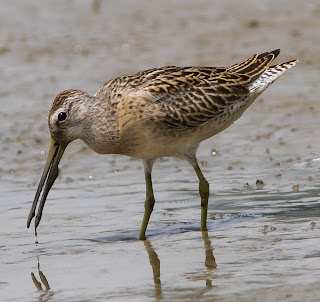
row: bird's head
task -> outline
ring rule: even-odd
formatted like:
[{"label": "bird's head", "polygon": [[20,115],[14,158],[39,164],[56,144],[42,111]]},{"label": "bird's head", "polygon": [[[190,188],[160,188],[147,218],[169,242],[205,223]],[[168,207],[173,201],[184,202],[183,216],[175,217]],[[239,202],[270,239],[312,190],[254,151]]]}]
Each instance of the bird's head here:
[{"label": "bird's head", "polygon": [[94,98],[87,93],[83,91],[74,89],[69,89],[71,90],[66,90],[58,94],[54,100],[52,105],[48,113],[48,124],[51,136],[58,144],[62,145],[66,145],[72,141],[76,139],[81,138],[84,129],[90,121],[90,119],[86,119],[90,102]]},{"label": "bird's head", "polygon": [[32,219],[35,215],[36,206],[43,188],[43,191],[35,222],[35,229],[40,222],[44,205],[48,194],[54,182],[58,176],[58,165],[66,147],[72,141],[81,137],[84,130],[88,123],[90,123],[90,119],[86,118],[91,99],[95,99],[85,92],[73,89],[71,90],[66,90],[58,94],[54,100],[52,105],[48,113],[48,124],[51,136],[51,143],[46,163],[35,197],[27,222],[27,227],[29,227]]}]

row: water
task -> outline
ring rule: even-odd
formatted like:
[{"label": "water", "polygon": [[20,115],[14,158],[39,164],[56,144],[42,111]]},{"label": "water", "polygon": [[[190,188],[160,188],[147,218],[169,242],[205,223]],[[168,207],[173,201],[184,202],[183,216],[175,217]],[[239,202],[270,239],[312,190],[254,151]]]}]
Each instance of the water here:
[{"label": "water", "polygon": [[[0,13],[1,26],[6,29],[0,32],[0,98],[2,105],[0,135],[0,301],[173,301],[177,300],[190,301],[317,301],[320,293],[320,249],[319,244],[320,228],[319,91],[319,39],[314,33],[319,27],[320,6],[317,1],[261,1],[258,7],[254,1],[243,1],[241,7],[231,0],[218,3],[207,1],[134,2],[64,1],[29,2],[13,1],[2,3]],[[145,187],[141,162],[122,156],[101,156],[88,149],[80,142],[74,142],[68,147],[60,165],[61,173],[50,193],[38,231],[38,246],[32,228],[26,230],[26,221],[47,154],[50,139],[46,123],[46,113],[55,95],[65,88],[81,88],[93,94],[105,81],[115,76],[161,65],[227,65],[241,60],[256,52],[279,48],[283,49],[278,62],[298,58],[300,63],[284,75],[261,96],[235,125],[201,145],[198,155],[203,171],[211,186],[207,234],[199,232],[200,210],[196,175],[189,164],[171,159],[163,159],[156,162],[153,174],[156,205],[147,231],[148,241],[136,241],[143,214]],[[260,191],[256,186],[257,178],[266,185]],[[299,185],[298,193],[292,188]]]}]

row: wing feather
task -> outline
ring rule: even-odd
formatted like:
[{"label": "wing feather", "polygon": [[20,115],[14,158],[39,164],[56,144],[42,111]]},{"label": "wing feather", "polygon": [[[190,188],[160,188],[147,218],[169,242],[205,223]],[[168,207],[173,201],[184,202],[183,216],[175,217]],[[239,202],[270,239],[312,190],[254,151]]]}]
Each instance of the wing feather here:
[{"label": "wing feather", "polygon": [[274,58],[279,54],[279,50],[260,54],[256,54],[244,61],[227,67],[184,67],[170,66],[159,68],[150,69],[136,74],[117,78],[108,82],[97,92],[96,96],[101,97],[109,97],[112,101],[112,103],[116,103],[126,97],[142,95],[146,98],[148,103],[152,102],[157,115],[157,120],[164,124],[170,129],[177,129],[177,130],[200,126],[222,113],[236,102],[242,100],[249,99],[250,91],[248,87],[266,71]]}]

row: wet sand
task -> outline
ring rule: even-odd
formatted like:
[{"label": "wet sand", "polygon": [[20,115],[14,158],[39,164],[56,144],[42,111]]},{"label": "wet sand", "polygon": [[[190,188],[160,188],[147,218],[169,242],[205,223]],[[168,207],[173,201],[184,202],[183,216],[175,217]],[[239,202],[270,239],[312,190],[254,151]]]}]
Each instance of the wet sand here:
[{"label": "wet sand", "polygon": [[[320,37],[316,34],[320,26],[320,4],[316,1],[256,1],[203,1],[127,1],[122,3],[115,1],[49,1],[43,2],[15,0],[1,4],[0,17],[2,30],[0,34],[0,100],[2,104],[0,135],[0,301],[176,301],[316,301],[320,295],[320,247],[320,153],[319,126],[320,106],[318,85],[320,77]],[[156,205],[147,231],[148,241],[136,241],[142,217],[145,192],[143,170],[140,161],[121,156],[95,154],[80,141],[70,144],[60,165],[61,173],[49,195],[38,232],[39,245],[35,245],[34,230],[26,228],[26,220],[47,155],[49,140],[46,118],[48,109],[57,93],[67,88],[79,88],[94,94],[105,81],[114,77],[157,66],[172,65],[200,65],[223,66],[238,62],[257,52],[263,52],[280,47],[282,51],[276,62],[299,59],[297,66],[287,72],[258,99],[233,126],[201,145],[198,154],[204,172],[211,186],[211,194],[207,234],[199,232],[200,210],[196,175],[189,164],[172,159],[160,159],[155,165],[153,174]],[[256,187],[256,179],[262,180],[265,185],[261,190]]]}]

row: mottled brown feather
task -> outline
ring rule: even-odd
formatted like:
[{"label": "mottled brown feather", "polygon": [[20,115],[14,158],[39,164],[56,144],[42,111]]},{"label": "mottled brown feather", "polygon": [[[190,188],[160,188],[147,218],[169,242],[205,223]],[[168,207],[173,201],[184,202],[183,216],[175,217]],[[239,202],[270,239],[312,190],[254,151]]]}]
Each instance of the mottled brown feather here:
[{"label": "mottled brown feather", "polygon": [[[96,96],[110,99],[115,103],[119,102],[124,103],[125,99],[135,97],[139,94],[140,101],[143,100],[148,103],[153,102],[152,109],[157,116],[157,121],[162,123],[167,126],[169,130],[181,130],[190,127],[196,127],[200,126],[216,116],[220,115],[235,102],[247,99],[250,95],[249,85],[261,76],[268,68],[273,59],[279,54],[279,50],[256,54],[244,61],[227,67],[184,67],[170,66],[142,71],[136,74],[117,78],[108,82],[97,92]],[[139,104],[138,107],[143,106]]]}]

